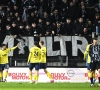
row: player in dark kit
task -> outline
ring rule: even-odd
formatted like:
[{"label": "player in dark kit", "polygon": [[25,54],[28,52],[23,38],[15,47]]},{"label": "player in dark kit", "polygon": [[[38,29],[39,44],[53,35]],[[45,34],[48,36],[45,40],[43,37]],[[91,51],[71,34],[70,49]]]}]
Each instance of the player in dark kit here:
[{"label": "player in dark kit", "polygon": [[91,86],[94,86],[93,79],[93,75],[96,69],[97,71],[98,69],[98,78],[99,82],[98,86],[100,86],[100,45],[98,45],[98,39],[97,38],[93,38],[93,43],[90,47],[89,52],[91,59],[90,65],[91,75],[91,79],[90,77],[91,82]]}]

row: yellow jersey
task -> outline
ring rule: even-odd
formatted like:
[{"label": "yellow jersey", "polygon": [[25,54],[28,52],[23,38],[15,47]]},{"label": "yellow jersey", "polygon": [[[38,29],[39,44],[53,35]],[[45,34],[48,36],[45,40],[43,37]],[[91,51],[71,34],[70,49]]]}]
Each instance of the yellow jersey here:
[{"label": "yellow jersey", "polygon": [[41,57],[40,62],[42,63],[46,63],[46,47],[42,47],[41,50]]},{"label": "yellow jersey", "polygon": [[40,61],[40,56],[41,52],[40,48],[36,47],[32,47],[30,50],[30,53],[28,58],[28,62],[31,63],[39,63]]},{"label": "yellow jersey", "polygon": [[16,46],[12,48],[8,48],[5,50],[0,50],[0,64],[4,64],[8,63],[8,56],[9,52],[17,48],[17,46]]},{"label": "yellow jersey", "polygon": [[86,62],[89,63],[91,62],[91,58],[89,54],[89,49],[92,44],[88,44],[84,53],[84,58],[86,58]]}]

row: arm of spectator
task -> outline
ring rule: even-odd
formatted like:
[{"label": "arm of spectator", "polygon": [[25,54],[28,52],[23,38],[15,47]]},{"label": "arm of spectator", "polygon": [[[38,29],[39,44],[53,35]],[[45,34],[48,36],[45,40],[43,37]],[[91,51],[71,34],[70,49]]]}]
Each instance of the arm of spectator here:
[{"label": "arm of spectator", "polygon": [[17,36],[18,35],[14,35],[13,38],[16,38]]}]

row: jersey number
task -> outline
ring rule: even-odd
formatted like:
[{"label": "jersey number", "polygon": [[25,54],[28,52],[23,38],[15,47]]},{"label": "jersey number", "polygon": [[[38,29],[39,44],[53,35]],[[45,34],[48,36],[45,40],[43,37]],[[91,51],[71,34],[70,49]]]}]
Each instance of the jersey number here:
[{"label": "jersey number", "polygon": [[38,57],[38,52],[34,51],[34,57]]}]

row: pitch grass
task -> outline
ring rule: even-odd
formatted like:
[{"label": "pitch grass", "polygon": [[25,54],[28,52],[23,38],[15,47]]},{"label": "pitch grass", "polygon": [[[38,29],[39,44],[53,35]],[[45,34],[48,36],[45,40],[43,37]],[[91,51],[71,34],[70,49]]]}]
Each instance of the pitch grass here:
[{"label": "pitch grass", "polygon": [[8,83],[0,82],[0,90],[100,90],[100,87],[95,87],[97,86],[93,87],[92,86],[91,88],[89,83],[40,83],[37,85],[36,86],[33,82],[33,84],[25,83],[12,83],[6,82]]}]

